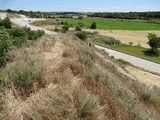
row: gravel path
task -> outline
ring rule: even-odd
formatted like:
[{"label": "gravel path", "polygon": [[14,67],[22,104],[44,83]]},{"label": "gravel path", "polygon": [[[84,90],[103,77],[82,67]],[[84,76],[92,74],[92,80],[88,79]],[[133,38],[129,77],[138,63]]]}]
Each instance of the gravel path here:
[{"label": "gravel path", "polygon": [[26,16],[22,15],[20,15],[20,18],[12,19],[11,20],[12,22],[20,26],[24,27],[28,27],[33,30],[44,30],[46,34],[51,35],[57,34],[56,33],[48,30],[44,28],[39,27],[30,25],[30,23],[34,22],[35,21],[41,21],[46,19],[38,18],[27,18]]}]

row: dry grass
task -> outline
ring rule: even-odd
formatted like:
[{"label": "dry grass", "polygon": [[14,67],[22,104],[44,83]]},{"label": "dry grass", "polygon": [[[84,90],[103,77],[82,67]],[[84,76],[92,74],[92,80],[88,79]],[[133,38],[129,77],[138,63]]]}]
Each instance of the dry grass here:
[{"label": "dry grass", "polygon": [[[134,87],[134,81],[131,74],[130,75],[113,61],[106,55],[102,52],[89,47],[87,44],[81,41],[75,37],[67,34],[61,34],[63,35],[46,36],[40,39],[40,40],[29,46],[26,46],[18,50],[13,52],[14,58],[12,62],[8,63],[7,67],[4,70],[19,63],[26,62],[32,60],[36,61],[40,61],[39,64],[35,64],[36,68],[41,71],[35,75],[41,79],[35,79],[29,89],[28,87],[26,90],[32,90],[24,99],[23,95],[16,94],[22,86],[18,86],[18,87],[14,84],[8,82],[8,86],[4,86],[4,90],[2,96],[4,102],[4,106],[1,112],[3,117],[14,120],[31,120],[29,119],[38,120],[55,120],[57,119],[62,120],[66,119],[67,120],[120,120],[139,119],[152,118],[154,119],[157,114],[156,110],[158,111],[155,105],[152,112],[147,105],[143,101],[145,100],[140,100],[140,96],[144,97],[138,91],[138,87]],[[150,103],[151,103],[158,98],[151,96]],[[148,113],[154,113],[155,115],[151,116]],[[31,68],[35,66],[33,65]]]},{"label": "dry grass", "polygon": [[158,31],[154,30],[150,31],[136,31],[120,30],[110,30],[112,31],[106,30],[95,30],[85,29],[83,30],[92,32],[96,31],[101,35],[112,37],[116,39],[121,41],[121,42],[125,44],[129,44],[131,42],[134,44],[132,45],[136,45],[140,44],[142,47],[149,48],[149,45],[147,44],[148,40],[148,33],[154,33],[158,35],[156,36],[160,36],[160,31],[156,30]]},{"label": "dry grass", "polygon": [[150,88],[152,89],[155,85],[156,86],[160,87],[160,76],[152,73],[150,73],[146,71],[141,70],[137,68],[131,66],[127,66],[125,69],[129,71],[129,73],[135,76],[139,81],[140,82],[143,84],[145,84]]}]

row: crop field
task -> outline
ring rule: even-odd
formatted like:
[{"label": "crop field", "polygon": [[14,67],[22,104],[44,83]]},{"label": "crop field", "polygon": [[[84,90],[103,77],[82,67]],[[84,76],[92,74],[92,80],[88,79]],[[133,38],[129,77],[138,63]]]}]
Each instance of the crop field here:
[{"label": "crop field", "polygon": [[[97,29],[106,30],[160,30],[160,24],[157,23],[158,22],[160,21],[159,19],[152,20],[146,21],[148,20],[127,20],[111,19],[103,19],[93,18],[89,18],[81,20],[81,19],[64,18],[59,18],[55,19],[48,19],[45,21],[43,21],[35,22],[34,25],[39,25],[37,26],[46,25],[53,25],[59,22],[59,23],[63,22],[67,22],[66,21],[73,26],[73,27],[78,25],[78,23],[83,23],[85,28],[89,28],[92,22],[96,22],[97,28]],[[154,23],[155,21],[156,23]]]},{"label": "crop field", "polygon": [[58,18],[59,22],[63,21],[67,21],[70,24],[74,26],[78,25],[79,22],[80,24],[80,22],[84,24],[84,26],[88,28],[88,26],[89,28],[92,22],[96,22],[97,26],[97,29],[112,30],[160,30],[160,24],[156,24],[151,22],[152,23],[146,21],[140,20],[126,20],[110,19],[85,19],[81,20],[77,19],[65,18]]}]

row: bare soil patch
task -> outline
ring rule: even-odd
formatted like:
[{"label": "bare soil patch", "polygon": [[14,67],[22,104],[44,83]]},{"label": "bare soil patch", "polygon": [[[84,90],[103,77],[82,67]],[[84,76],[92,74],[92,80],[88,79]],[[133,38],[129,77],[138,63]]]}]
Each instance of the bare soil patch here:
[{"label": "bare soil patch", "polygon": [[147,85],[148,87],[153,88],[155,86],[156,86],[160,87],[160,76],[155,74],[149,73],[151,72],[144,71],[140,69],[130,66],[128,66],[127,65],[126,70],[130,72],[129,73],[133,75],[137,78],[139,82]]}]

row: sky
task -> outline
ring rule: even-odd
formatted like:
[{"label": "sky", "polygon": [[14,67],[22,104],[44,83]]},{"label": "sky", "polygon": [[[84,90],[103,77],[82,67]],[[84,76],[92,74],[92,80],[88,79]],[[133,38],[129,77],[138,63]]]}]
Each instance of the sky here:
[{"label": "sky", "polygon": [[75,12],[131,12],[138,11],[136,12],[151,11],[160,11],[160,0],[0,0],[0,9],[5,9],[22,10],[26,10],[31,11],[29,10],[36,11],[56,11],[64,12],[62,11]]}]

